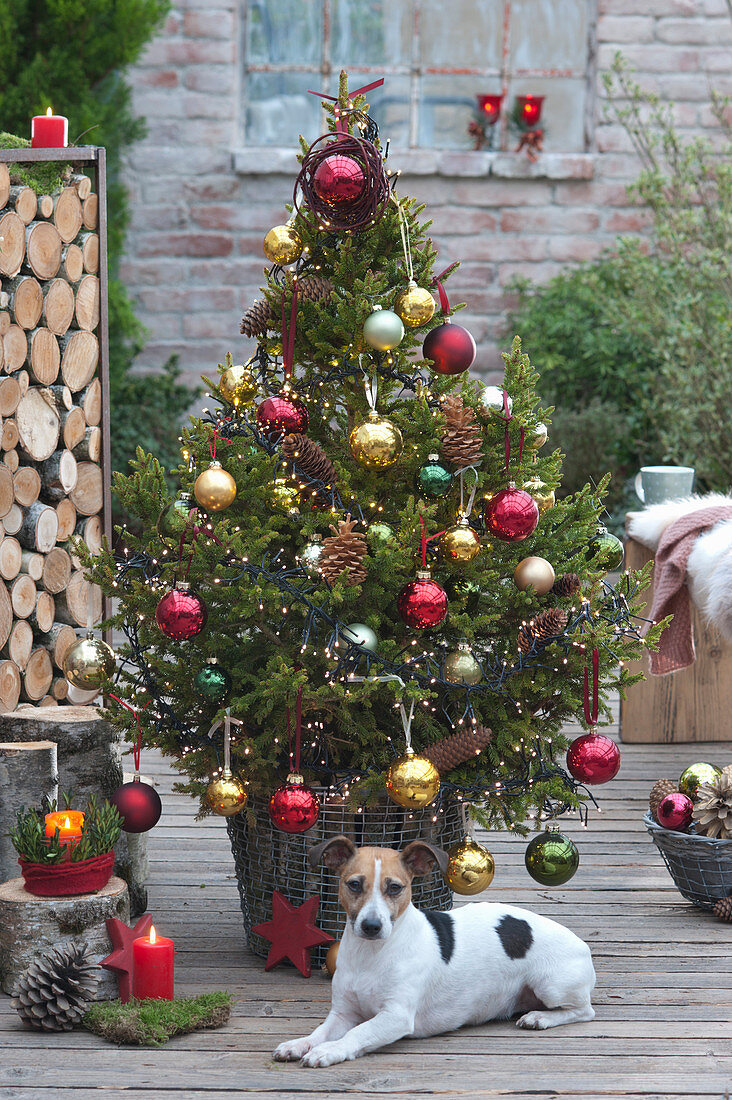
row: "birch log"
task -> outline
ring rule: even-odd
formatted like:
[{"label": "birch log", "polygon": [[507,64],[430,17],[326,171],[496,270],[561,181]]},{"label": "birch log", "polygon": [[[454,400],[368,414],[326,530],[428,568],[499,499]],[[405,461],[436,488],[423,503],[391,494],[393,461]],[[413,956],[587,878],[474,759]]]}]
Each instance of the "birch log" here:
[{"label": "birch log", "polygon": [[41,805],[44,798],[54,801],[58,794],[57,747],[54,742],[44,740],[21,743],[0,742],[0,881],[16,877],[18,870],[18,856],[7,834],[14,827],[17,813],[21,808]]}]

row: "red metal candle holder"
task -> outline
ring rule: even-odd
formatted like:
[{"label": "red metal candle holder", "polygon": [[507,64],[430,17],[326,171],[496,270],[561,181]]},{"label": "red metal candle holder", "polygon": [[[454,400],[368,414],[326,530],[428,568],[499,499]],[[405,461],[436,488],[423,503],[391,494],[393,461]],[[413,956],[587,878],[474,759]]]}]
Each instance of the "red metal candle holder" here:
[{"label": "red metal candle holder", "polygon": [[503,99],[502,93],[497,95],[477,95],[476,98],[479,112],[484,123],[491,126],[495,124],[499,117]]},{"label": "red metal candle holder", "polygon": [[524,95],[522,96],[517,96],[516,102],[517,106],[517,114],[521,124],[529,128],[537,126],[541,118],[542,108],[545,96]]}]

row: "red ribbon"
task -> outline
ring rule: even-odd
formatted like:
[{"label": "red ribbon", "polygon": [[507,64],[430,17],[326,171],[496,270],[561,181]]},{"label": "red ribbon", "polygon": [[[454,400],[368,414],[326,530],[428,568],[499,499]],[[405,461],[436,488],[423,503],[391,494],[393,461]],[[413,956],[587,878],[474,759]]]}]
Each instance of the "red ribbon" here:
[{"label": "red ribbon", "polygon": [[457,267],[457,261],[447,266],[439,275],[434,276],[431,285],[437,286],[440,301],[441,311],[446,318],[450,316],[451,310],[447,294],[442,284],[442,279],[449,273]]},{"label": "red ribbon", "polygon": [[289,329],[286,323],[285,302],[285,291],[283,287],[282,304],[282,350],[284,374],[287,379],[291,378],[294,359],[294,346],[296,326],[297,298],[297,277],[293,281],[293,293],[290,314]]},{"label": "red ribbon", "polygon": [[[308,90],[308,94],[312,94],[326,100],[336,103],[336,109],[334,115],[336,132],[348,134],[349,132],[347,118],[345,121],[343,116],[348,114],[348,111],[341,113],[338,97],[329,95],[313,90]],[[358,95],[366,93],[384,84],[384,78],[381,78],[369,84],[361,87],[349,93],[349,99],[355,99]]]},{"label": "red ribbon", "polygon": [[420,513],[420,522],[422,526],[421,546],[422,550],[422,563],[423,569],[427,570],[426,553],[428,542],[440,537],[445,534],[444,530],[428,538],[426,535],[426,526],[422,516]]},{"label": "red ribbon", "polygon": [[[133,707],[117,696],[110,693],[110,697],[116,701],[132,713],[137,725],[138,732],[137,741],[133,748],[133,756],[135,773],[139,773],[141,748],[141,727],[139,717],[137,712]],[[152,700],[148,700],[142,710],[146,709]]]},{"label": "red ribbon", "polygon": [[599,710],[599,651],[596,646],[592,652],[592,675],[593,679],[592,692],[592,706],[590,706],[589,675],[586,656],[585,658],[584,679],[584,715],[587,725],[592,728],[597,725]]},{"label": "red ribbon", "polygon": [[293,767],[293,760],[291,726],[289,701],[286,705],[286,719],[288,735],[288,750],[291,770],[299,774],[301,761],[301,730],[302,708],[302,684],[298,689],[296,701],[295,736],[296,741],[295,746],[295,758]]},{"label": "red ribbon", "polygon": [[[509,423],[514,418],[510,410],[508,395],[505,389],[503,391],[503,415],[499,418],[504,420],[505,427],[504,440],[504,446],[505,466],[507,473],[509,470],[511,447],[509,433]],[[520,434],[518,464],[520,466],[523,452],[525,433],[525,429],[523,425],[520,428]]]},{"label": "red ribbon", "polygon": [[523,133],[515,152],[519,152],[526,147],[527,156],[530,162],[535,163],[538,159],[538,154],[543,151],[543,129],[535,129]]}]

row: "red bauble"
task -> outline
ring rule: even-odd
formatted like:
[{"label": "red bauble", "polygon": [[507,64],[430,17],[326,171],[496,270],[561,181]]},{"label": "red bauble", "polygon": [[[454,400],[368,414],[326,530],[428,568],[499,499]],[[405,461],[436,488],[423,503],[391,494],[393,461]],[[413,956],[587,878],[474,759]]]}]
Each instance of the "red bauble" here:
[{"label": "red bauble", "polygon": [[161,815],[162,807],[160,798],[156,790],[150,785],[137,778],[118,788],[110,797],[110,802],[116,806],[123,819],[123,830],[132,833],[139,833],[148,831],[157,823]]},{"label": "red bauble", "polygon": [[355,158],[342,154],[334,154],[321,161],[313,176],[313,186],[320,199],[330,205],[339,206],[359,199],[364,191],[366,181],[362,165]]},{"label": "red bauble", "polygon": [[568,770],[575,779],[587,785],[598,785],[612,780],[616,775],[620,767],[620,752],[616,744],[607,736],[595,733],[588,733],[577,737],[568,750],[566,759]]},{"label": "red bauble", "polygon": [[447,321],[429,332],[424,341],[423,348],[423,357],[432,361],[434,372],[449,375],[461,373],[469,369],[476,357],[476,344],[471,334],[462,326]]},{"label": "red bauble", "polygon": [[320,811],[320,802],[316,793],[304,783],[301,776],[294,774],[288,776],[287,782],[272,794],[269,804],[269,814],[273,823],[278,829],[290,833],[301,833],[307,831],[317,822]]},{"label": "red bauble", "polygon": [[203,630],[207,621],[207,608],[202,598],[196,593],[183,586],[177,586],[165,595],[160,601],[156,610],[156,621],[161,631],[168,637],[175,640],[186,640],[195,636]]},{"label": "red bauble", "polygon": [[487,529],[491,534],[502,541],[513,542],[525,540],[535,529],[539,519],[539,509],[534,499],[524,489],[508,488],[500,491],[487,502],[484,509],[484,522]]},{"label": "red bauble", "polygon": [[265,436],[272,441],[282,435],[293,434],[302,434],[306,432],[309,424],[309,416],[306,406],[296,398],[282,395],[277,395],[265,399],[257,408],[256,419],[259,426]]},{"label": "red bauble", "polygon": [[660,825],[669,830],[683,831],[689,826],[692,820],[694,805],[689,797],[679,792],[671,792],[659,804],[656,811],[656,817]]},{"label": "red bauble", "polygon": [[446,619],[448,608],[448,598],[443,588],[426,573],[418,573],[417,579],[407,584],[399,594],[397,603],[399,614],[407,625],[415,629],[425,630],[439,625]]}]

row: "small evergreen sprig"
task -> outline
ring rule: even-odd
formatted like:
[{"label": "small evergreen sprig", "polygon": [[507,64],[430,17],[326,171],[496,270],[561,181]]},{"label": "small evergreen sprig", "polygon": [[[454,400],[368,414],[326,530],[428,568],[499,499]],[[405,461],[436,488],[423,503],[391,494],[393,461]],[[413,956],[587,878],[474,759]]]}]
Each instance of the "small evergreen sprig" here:
[{"label": "small evergreen sprig", "polygon": [[[61,843],[58,828],[52,838],[45,835],[45,814],[56,810],[56,802],[48,803],[39,809],[23,807],[17,814],[15,827],[8,834],[13,845],[21,858],[31,863],[54,864],[66,861],[70,854],[71,862],[79,862],[105,854],[112,850],[122,831],[122,820],[117,808],[106,800],[100,805],[92,794],[84,812],[84,822],[80,840],[72,845]],[[64,794],[65,808],[69,808],[70,798]]]}]

